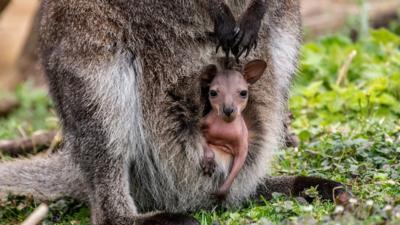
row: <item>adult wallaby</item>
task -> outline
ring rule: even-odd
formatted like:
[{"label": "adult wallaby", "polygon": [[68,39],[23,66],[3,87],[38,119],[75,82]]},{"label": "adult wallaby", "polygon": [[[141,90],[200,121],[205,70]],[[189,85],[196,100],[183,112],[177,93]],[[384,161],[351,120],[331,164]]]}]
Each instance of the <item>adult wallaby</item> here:
[{"label": "adult wallaby", "polygon": [[[331,199],[334,190],[339,191],[340,183],[317,178],[301,177],[269,177],[268,173],[273,153],[278,149],[283,128],[283,120],[291,79],[295,71],[300,41],[300,20],[298,0],[113,0],[44,0],[41,9],[42,16],[40,34],[41,59],[49,82],[50,92],[61,120],[63,131],[63,143],[58,153],[45,158],[35,158],[0,163],[0,191],[18,194],[30,194],[38,198],[49,200],[69,196],[87,201],[90,206],[92,224],[199,224],[192,218],[178,213],[213,208],[216,204],[209,195],[217,190],[229,171],[221,165],[217,165],[212,177],[204,176],[200,165],[203,158],[199,121],[203,115],[203,105],[198,92],[200,85],[194,81],[204,65],[216,64],[215,45],[206,33],[214,28],[214,34],[225,52],[232,52],[236,57],[258,44],[248,57],[264,59],[268,62],[266,74],[251,88],[247,107],[243,115],[247,122],[249,133],[249,154],[226,199],[221,204],[226,207],[239,206],[246,200],[260,196],[269,197],[273,191],[297,195],[310,186],[317,186],[323,198]],[[236,25],[234,17],[238,18],[238,14],[243,14]],[[166,213],[155,214],[158,210]]]}]

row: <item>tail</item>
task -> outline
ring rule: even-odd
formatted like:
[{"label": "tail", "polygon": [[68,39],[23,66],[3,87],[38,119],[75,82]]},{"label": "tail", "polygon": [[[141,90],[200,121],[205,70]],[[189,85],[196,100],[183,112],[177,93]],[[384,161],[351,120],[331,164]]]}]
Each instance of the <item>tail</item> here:
[{"label": "tail", "polygon": [[247,155],[247,149],[243,151],[238,155],[234,156],[233,165],[232,163],[232,168],[228,176],[228,177],[224,183],[219,189],[216,194],[219,198],[221,198],[226,195],[229,191],[229,190],[232,185],[232,184],[239,173],[245,162]]},{"label": "tail", "polygon": [[81,172],[71,160],[68,152],[59,152],[49,156],[37,156],[26,159],[19,159],[12,161],[0,162],[0,193],[3,194],[9,193],[19,195],[29,195],[41,200],[55,200],[64,197],[69,197],[77,199],[85,200],[86,196],[86,189],[81,177]]}]

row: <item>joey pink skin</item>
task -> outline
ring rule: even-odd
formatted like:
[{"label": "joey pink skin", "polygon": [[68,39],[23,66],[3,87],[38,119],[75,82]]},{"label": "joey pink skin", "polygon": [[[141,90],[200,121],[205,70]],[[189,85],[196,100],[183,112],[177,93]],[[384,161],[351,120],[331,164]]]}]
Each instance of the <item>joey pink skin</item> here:
[{"label": "joey pink skin", "polygon": [[216,66],[212,65],[208,66],[202,76],[202,81],[209,83],[209,99],[212,109],[201,121],[201,126],[203,134],[205,140],[203,145],[204,153],[204,173],[210,173],[213,171],[214,157],[216,151],[224,152],[233,156],[233,161],[229,175],[216,194],[220,199],[225,197],[244,164],[248,154],[248,129],[242,114],[247,105],[249,84],[255,83],[262,75],[266,67],[266,63],[261,60],[254,60],[246,64],[242,73],[232,70],[225,70],[221,72],[217,72]]},{"label": "joey pink skin", "polygon": [[242,116],[237,116],[234,120],[227,122],[221,119],[217,112],[212,111],[204,118],[203,125],[203,133],[208,145],[209,146],[204,149],[206,158],[210,159],[210,155],[214,155],[214,151],[218,150],[230,154],[234,156],[232,167],[228,177],[224,183],[219,189],[216,196],[225,196],[229,190],[234,180],[243,166],[248,153],[248,130],[246,125]]}]

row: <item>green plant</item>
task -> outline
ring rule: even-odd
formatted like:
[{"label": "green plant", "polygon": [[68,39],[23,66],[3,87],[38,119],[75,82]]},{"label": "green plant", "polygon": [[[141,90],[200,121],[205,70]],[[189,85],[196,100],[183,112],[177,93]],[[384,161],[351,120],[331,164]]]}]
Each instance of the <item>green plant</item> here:
[{"label": "green plant", "polygon": [[[345,210],[329,202],[322,201],[317,198],[312,204],[306,203],[304,199],[287,197],[276,193],[271,200],[263,200],[259,202],[250,202],[241,209],[202,211],[195,214],[203,225],[208,225],[217,222],[221,224],[350,224],[400,224],[400,82],[400,37],[386,30],[371,30],[370,36],[354,43],[346,36],[331,36],[304,45],[302,50],[301,67],[294,85],[290,103],[290,107],[295,117],[293,124],[294,131],[299,135],[301,142],[300,147],[285,149],[277,155],[274,167],[274,175],[283,175],[294,174],[319,176],[340,181],[350,186],[358,200],[352,202],[349,208]],[[18,136],[21,128],[29,133],[39,129],[52,129],[56,127],[52,106],[44,91],[35,91],[28,85],[24,85],[16,92],[23,106],[8,118],[0,120],[0,138],[8,138]],[[61,200],[51,205],[51,212],[44,224],[89,224],[89,210],[81,204],[70,200]],[[18,224],[38,205],[30,198],[11,197],[6,201],[0,201],[0,224]],[[306,192],[311,195],[315,195],[315,189],[311,189]]]}]

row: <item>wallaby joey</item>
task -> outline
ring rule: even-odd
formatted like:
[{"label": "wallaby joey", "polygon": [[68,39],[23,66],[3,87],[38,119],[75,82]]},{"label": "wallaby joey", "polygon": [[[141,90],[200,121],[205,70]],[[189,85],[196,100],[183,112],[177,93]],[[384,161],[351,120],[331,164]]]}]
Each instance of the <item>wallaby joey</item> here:
[{"label": "wallaby joey", "polygon": [[222,154],[230,154],[234,156],[229,175],[224,183],[216,193],[217,197],[223,199],[226,195],[234,180],[243,166],[248,154],[248,129],[242,114],[247,105],[249,92],[248,89],[249,84],[254,84],[263,74],[266,68],[267,63],[261,60],[254,60],[246,64],[242,73],[234,70],[225,70],[217,73],[217,67],[213,65],[208,66],[202,75],[201,80],[209,85],[209,101],[212,109],[201,121],[201,126],[205,142],[203,145],[204,153],[203,169],[206,174],[213,172],[214,164],[214,151],[218,151]]}]

